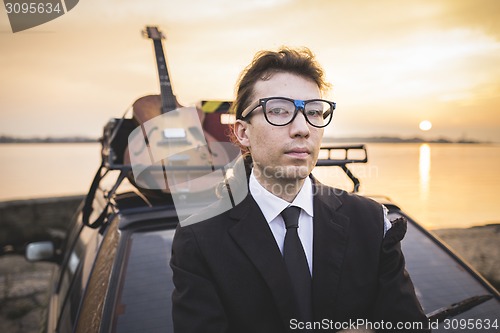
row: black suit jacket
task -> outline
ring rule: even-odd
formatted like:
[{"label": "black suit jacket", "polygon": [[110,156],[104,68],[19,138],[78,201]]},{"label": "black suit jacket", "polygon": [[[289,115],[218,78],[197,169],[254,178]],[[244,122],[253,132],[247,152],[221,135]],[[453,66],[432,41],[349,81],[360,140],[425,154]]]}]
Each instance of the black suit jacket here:
[{"label": "black suit jacket", "polygon": [[[174,329],[176,333],[198,332],[273,333],[294,331],[297,311],[292,294],[291,283],[281,254],[271,231],[253,197],[249,194],[242,202],[229,211],[199,223],[178,227],[173,242],[171,264],[175,289],[172,297]],[[381,205],[369,199],[325,186],[314,180],[313,263],[313,308],[315,321],[326,323],[341,323],[364,318],[373,322],[426,321],[414,292],[413,284],[405,270],[404,258],[400,248],[400,242],[406,231],[405,220],[395,224],[383,238],[383,211]]]}]

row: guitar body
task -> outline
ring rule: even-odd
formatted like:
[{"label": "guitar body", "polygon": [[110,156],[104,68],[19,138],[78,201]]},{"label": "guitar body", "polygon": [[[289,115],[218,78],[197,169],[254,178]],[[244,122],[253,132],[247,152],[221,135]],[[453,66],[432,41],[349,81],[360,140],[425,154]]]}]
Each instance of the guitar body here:
[{"label": "guitar body", "polygon": [[162,104],[160,95],[148,95],[139,98],[133,103],[132,108],[133,114],[133,118],[137,123],[138,125],[142,124],[155,117],[161,115],[161,108]]},{"label": "guitar body", "polygon": [[[161,115],[161,107],[162,103],[160,95],[147,95],[142,97],[141,97],[134,102],[132,106],[132,117],[135,122],[139,126],[152,119],[157,116]],[[128,146],[125,150],[123,158],[124,162],[124,165],[131,165],[131,160],[130,155],[129,148]],[[133,177],[128,176],[129,180],[133,182]]]},{"label": "guitar body", "polygon": [[[172,152],[179,150],[179,144],[167,145],[160,130],[153,131],[147,134],[147,139],[145,144],[149,154],[153,158],[152,165],[156,165],[156,169],[148,170],[137,176],[129,175],[129,181],[146,194],[151,196],[155,190],[164,193],[169,193],[173,192],[169,184],[178,184],[175,192],[183,191],[190,194],[202,193],[206,191],[213,192],[215,185],[222,180],[220,172],[213,172],[216,167],[224,166],[230,162],[230,157],[234,156],[235,152],[228,153],[228,148],[234,150],[231,144],[218,142],[212,135],[205,131],[198,131],[199,127],[192,126],[186,129],[186,143],[181,146],[182,151],[171,156]],[[165,117],[161,115],[161,95],[149,95],[139,98],[133,105],[134,120],[141,126],[151,120],[155,121]],[[168,114],[168,128],[184,128],[182,112],[196,112],[199,118],[200,123],[203,123],[203,111],[193,108],[180,108]],[[124,154],[124,163],[130,165],[133,160],[131,154],[137,155],[143,153],[141,148],[135,147],[130,151],[128,146]]]}]

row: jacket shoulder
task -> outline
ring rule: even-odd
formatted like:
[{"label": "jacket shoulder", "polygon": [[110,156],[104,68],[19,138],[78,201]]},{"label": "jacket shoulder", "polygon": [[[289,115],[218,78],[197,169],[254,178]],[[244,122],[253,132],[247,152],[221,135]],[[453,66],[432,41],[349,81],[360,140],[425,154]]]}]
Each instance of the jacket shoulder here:
[{"label": "jacket shoulder", "polygon": [[371,210],[375,210],[377,211],[382,209],[382,205],[374,200],[370,198],[353,193],[349,193],[344,191],[339,198],[343,205],[344,206],[355,208],[362,208]]},{"label": "jacket shoulder", "polygon": [[238,216],[243,216],[251,209],[252,203],[256,204],[253,200],[249,193],[243,200],[233,207],[231,203],[224,200],[219,200],[207,207],[200,209],[200,210],[179,223],[178,229],[188,227],[194,231],[201,231],[207,229],[213,229],[219,227],[227,227],[233,224],[235,219],[238,219]]},{"label": "jacket shoulder", "polygon": [[359,235],[360,231],[363,234],[372,234],[383,235],[384,225],[384,213],[383,206],[374,200],[363,196],[325,185],[320,184],[322,187],[317,194],[320,202],[325,206],[334,211],[333,214],[339,214],[347,217],[350,222],[350,230]]},{"label": "jacket shoulder", "polygon": [[324,200],[328,201],[335,208],[344,209],[361,209],[376,210],[374,211],[382,210],[382,205],[374,200],[370,198],[366,197],[353,193],[348,192],[344,190],[323,184],[316,180],[314,181],[315,188],[316,194]]}]

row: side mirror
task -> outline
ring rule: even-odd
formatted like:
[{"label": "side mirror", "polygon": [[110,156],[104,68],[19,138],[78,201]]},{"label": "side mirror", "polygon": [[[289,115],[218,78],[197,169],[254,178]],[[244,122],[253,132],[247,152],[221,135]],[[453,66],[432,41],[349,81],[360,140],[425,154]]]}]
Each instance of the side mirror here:
[{"label": "side mirror", "polygon": [[29,243],[26,247],[25,256],[28,261],[56,261],[56,257],[55,246],[52,241],[42,241],[38,242]]}]

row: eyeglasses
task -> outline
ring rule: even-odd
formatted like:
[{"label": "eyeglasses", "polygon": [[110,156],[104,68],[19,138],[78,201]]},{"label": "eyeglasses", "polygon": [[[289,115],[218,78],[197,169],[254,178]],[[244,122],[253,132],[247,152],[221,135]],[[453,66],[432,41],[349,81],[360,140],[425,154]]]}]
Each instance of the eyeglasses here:
[{"label": "eyeglasses", "polygon": [[337,103],[321,99],[301,100],[296,100],[284,97],[269,97],[267,98],[263,98],[248,107],[242,112],[241,117],[243,119],[250,115],[250,113],[261,105],[266,121],[272,125],[277,126],[284,126],[289,124],[294,120],[297,115],[299,110],[302,112],[307,122],[314,127],[321,128],[327,126],[331,121],[333,113]]}]

